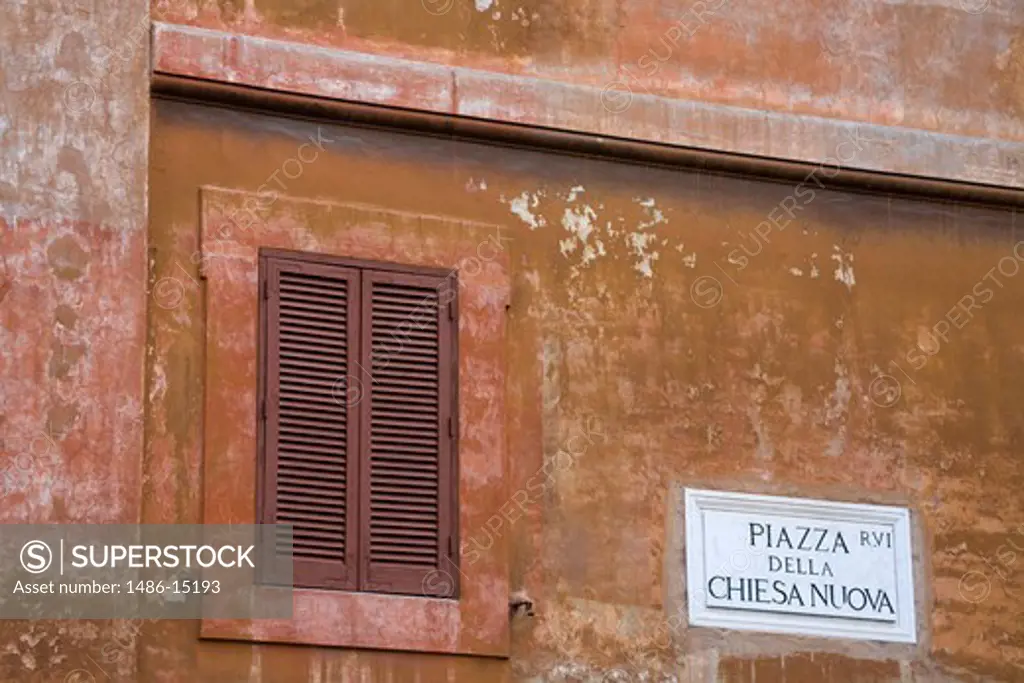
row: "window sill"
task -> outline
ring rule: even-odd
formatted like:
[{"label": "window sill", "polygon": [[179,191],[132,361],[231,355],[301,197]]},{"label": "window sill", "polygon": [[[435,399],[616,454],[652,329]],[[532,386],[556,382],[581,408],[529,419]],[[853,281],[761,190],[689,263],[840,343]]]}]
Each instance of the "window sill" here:
[{"label": "window sill", "polygon": [[393,595],[296,589],[294,593],[294,619],[242,620],[206,619],[201,622],[201,638],[338,647],[381,649],[433,653],[504,657],[509,655],[507,637],[507,609],[500,610],[505,623],[476,623],[471,636],[467,631],[465,609],[459,600]]}]

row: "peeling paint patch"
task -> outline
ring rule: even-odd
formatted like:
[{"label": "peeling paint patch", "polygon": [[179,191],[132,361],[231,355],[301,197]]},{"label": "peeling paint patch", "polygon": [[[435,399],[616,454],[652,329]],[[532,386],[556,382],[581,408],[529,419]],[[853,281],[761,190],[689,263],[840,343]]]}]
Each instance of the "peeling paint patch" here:
[{"label": "peeling paint patch", "polygon": [[685,248],[684,244],[680,243],[675,246],[676,251],[683,255],[682,261],[684,266],[692,269],[696,267],[697,261],[697,255],[696,251],[692,252],[689,254],[684,254]]},{"label": "peeling paint patch", "polygon": [[[569,209],[565,209],[562,219],[562,226],[570,236],[560,241],[561,253],[566,256],[575,251],[578,245],[583,244],[582,264],[587,264],[595,259],[597,253],[593,245],[588,244],[588,238],[594,230],[593,222],[598,216],[590,205]],[[603,244],[600,250],[603,254]]]},{"label": "peeling paint patch", "polygon": [[748,418],[755,433],[757,441],[756,453],[756,457],[762,460],[771,459],[774,453],[774,449],[767,431],[766,427],[761,420],[760,410],[759,406],[750,406],[748,413]]},{"label": "peeling paint patch", "polygon": [[833,457],[838,457],[842,455],[845,449],[847,430],[846,422],[848,415],[850,401],[852,396],[851,385],[846,368],[841,359],[837,358],[834,365],[836,376],[834,388],[827,402],[825,413],[825,425],[829,426],[835,423],[840,423],[836,434],[831,438],[825,451],[826,455]]},{"label": "peeling paint patch", "polygon": [[844,284],[851,291],[856,282],[853,267],[853,262],[854,258],[852,253],[844,253],[839,246],[834,246],[835,253],[831,255],[831,259],[837,262],[836,268],[834,272],[834,279]]},{"label": "peeling paint patch", "polygon": [[566,198],[566,201],[571,202],[575,201],[580,193],[586,192],[584,186],[577,185],[570,189],[570,191]]},{"label": "peeling paint patch", "polygon": [[650,228],[661,223],[667,223],[667,220],[661,210],[657,207],[653,198],[642,199],[636,198],[635,200],[645,211],[650,216],[650,220],[641,222],[638,227],[642,229]]},{"label": "peeling paint patch", "polygon": [[487,190],[488,186],[486,180],[481,178],[482,179],[469,178],[465,187],[466,191],[471,192],[478,192]]},{"label": "peeling paint patch", "polygon": [[[655,226],[669,222],[653,198],[634,197],[633,202],[641,207],[643,215],[632,233],[625,228],[619,229],[614,226],[613,220],[605,220],[601,229],[598,212],[604,205],[577,204],[564,209],[561,222],[563,228],[568,235],[559,241],[559,252],[566,257],[579,251],[581,258],[579,265],[584,266],[607,254],[606,244],[598,235],[601,231],[607,239],[622,235],[623,243],[637,259],[633,268],[645,277],[653,277],[653,264],[661,256],[656,247],[668,247],[670,240],[651,231]],[[544,195],[543,191],[533,192],[525,191],[510,200],[501,195],[500,201],[508,205],[510,211],[533,231],[546,225],[544,217],[535,211]],[[581,195],[587,191],[582,185],[575,185],[565,193],[557,192],[553,195],[569,203],[577,203]],[[685,266],[692,268],[696,267],[696,252],[683,258]],[[615,220],[622,223],[628,222],[623,216],[615,216]],[[572,270],[573,277],[580,275],[577,267]],[[682,253],[682,244],[675,248]]]},{"label": "peeling paint patch", "polygon": [[[626,235],[625,242],[639,259],[634,265],[634,269],[646,277],[653,277],[653,262],[659,258],[659,252],[649,247],[658,239],[655,233],[646,231],[662,223],[668,223],[662,211],[657,207],[654,199],[635,197],[634,201],[641,206],[648,218],[637,225],[638,231]],[[663,246],[668,242],[662,242]]]},{"label": "peeling paint patch", "polygon": [[520,218],[531,230],[535,230],[546,225],[546,222],[543,216],[536,215],[530,210],[537,208],[539,204],[539,198],[543,196],[543,192],[531,193],[525,191],[508,202],[510,212]]},{"label": "peeling paint patch", "polygon": [[653,277],[653,262],[659,258],[660,254],[656,251],[647,251],[649,244],[654,241],[655,235],[651,234],[637,233],[631,233],[626,236],[626,242],[628,246],[632,247],[634,254],[638,256],[639,260],[633,265],[636,270],[646,277]]}]

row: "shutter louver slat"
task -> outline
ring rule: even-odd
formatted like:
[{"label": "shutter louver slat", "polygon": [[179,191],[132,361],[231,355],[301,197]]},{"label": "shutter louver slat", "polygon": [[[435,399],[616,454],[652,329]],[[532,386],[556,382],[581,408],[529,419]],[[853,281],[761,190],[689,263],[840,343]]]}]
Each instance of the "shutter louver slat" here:
[{"label": "shutter louver slat", "polygon": [[354,523],[355,512],[349,492],[358,480],[356,464],[350,456],[357,440],[357,411],[345,403],[344,392],[337,387],[350,375],[350,350],[358,347],[358,318],[353,307],[359,299],[359,273],[351,269],[283,259],[268,259],[265,276],[270,292],[267,308],[266,361],[267,418],[265,427],[266,471],[264,522],[292,525],[293,578],[295,586],[355,588],[357,546]]},{"label": "shutter louver slat", "polygon": [[372,369],[372,381],[362,415],[364,449],[361,487],[363,520],[362,559],[368,589],[419,595],[428,587],[424,579],[431,572],[441,568],[447,549],[451,508],[450,443],[445,426],[450,415],[451,379],[451,330],[438,298],[441,278],[409,274],[375,272],[363,275],[363,347],[363,357]]}]

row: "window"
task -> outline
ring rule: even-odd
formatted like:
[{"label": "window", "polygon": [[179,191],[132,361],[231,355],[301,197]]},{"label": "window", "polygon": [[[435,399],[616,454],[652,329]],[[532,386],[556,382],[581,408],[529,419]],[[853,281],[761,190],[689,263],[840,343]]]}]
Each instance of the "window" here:
[{"label": "window", "polygon": [[429,576],[443,570],[457,582],[457,384],[457,282],[455,274],[438,269],[369,262],[278,250],[260,250],[259,470],[257,519],[262,522],[293,525],[293,584],[298,587],[419,595],[430,594]]}]

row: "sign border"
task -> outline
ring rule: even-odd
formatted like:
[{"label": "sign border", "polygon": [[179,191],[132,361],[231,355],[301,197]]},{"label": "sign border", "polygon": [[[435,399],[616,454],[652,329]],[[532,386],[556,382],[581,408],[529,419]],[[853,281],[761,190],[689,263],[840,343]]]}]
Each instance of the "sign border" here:
[{"label": "sign border", "polygon": [[[916,644],[917,638],[912,539],[910,531],[910,509],[901,507],[840,502],[815,499],[697,489],[685,487],[685,505],[687,606],[689,622],[692,626],[811,636]],[[703,512],[707,510],[814,518],[823,520],[892,525],[894,534],[893,544],[896,567],[897,621],[890,624],[878,622],[859,622],[838,617],[786,614],[748,610],[728,612],[708,607],[703,592],[706,576],[703,562],[704,536]]]}]

